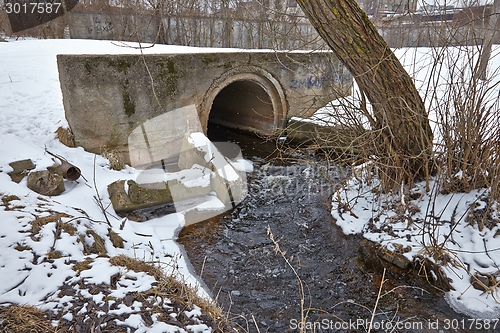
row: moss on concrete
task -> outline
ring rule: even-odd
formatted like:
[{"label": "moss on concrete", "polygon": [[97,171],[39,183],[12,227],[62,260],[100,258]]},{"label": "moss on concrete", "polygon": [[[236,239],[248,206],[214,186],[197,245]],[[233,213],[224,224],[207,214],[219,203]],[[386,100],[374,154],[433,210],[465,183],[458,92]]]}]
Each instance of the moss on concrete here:
[{"label": "moss on concrete", "polygon": [[83,63],[84,67],[88,74],[96,73],[96,70],[100,64],[106,64],[110,67],[114,69],[118,72],[123,73],[127,71],[135,63],[137,63],[137,57],[128,55],[122,56],[114,56],[105,55],[101,56],[89,56],[84,58]]},{"label": "moss on concrete", "polygon": [[134,113],[135,115],[136,107],[135,100],[131,99],[130,95],[127,91],[125,87],[124,88],[123,93],[122,98],[123,96],[123,101],[125,113],[128,117],[131,117]]},{"label": "moss on concrete", "polygon": [[137,57],[131,56],[119,56],[114,59],[109,57],[104,57],[102,58],[107,60],[108,66],[116,68],[119,72],[124,72],[129,69],[132,65],[131,63],[133,62],[137,62]]},{"label": "moss on concrete", "polygon": [[178,81],[180,76],[182,76],[183,70],[179,69],[183,67],[176,64],[173,59],[170,58],[166,59],[156,59],[157,74],[162,82],[162,90],[168,95],[174,95],[178,90]]},{"label": "moss on concrete", "polygon": [[130,180],[127,182],[128,186],[128,195],[130,199],[133,204],[141,206],[143,205],[148,206],[152,206],[160,204],[172,202],[172,197],[166,183],[162,182],[149,184],[145,184],[139,185],[134,181]]}]

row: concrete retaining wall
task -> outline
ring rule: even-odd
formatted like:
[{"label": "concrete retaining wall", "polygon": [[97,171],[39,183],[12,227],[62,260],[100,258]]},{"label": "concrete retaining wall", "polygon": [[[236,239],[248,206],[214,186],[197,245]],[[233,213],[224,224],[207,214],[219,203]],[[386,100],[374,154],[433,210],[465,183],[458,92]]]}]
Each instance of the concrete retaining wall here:
[{"label": "concrete retaining wall", "polygon": [[[310,53],[238,52],[234,53],[167,54],[138,56],[132,55],[58,55],[58,65],[66,117],[75,136],[77,144],[89,151],[100,153],[105,149],[115,149],[122,153],[126,161],[130,162],[128,143],[130,133],[145,132],[145,126],[152,128],[161,137],[178,132],[179,137],[189,131],[206,130],[213,106],[217,106],[215,121],[226,121],[226,125],[263,134],[271,134],[282,127],[291,116],[307,117],[340,95],[349,95],[353,78],[334,56],[329,52]],[[176,112],[175,121],[164,121],[160,127],[157,121],[170,112]],[[234,103],[219,102],[218,96],[228,96],[232,94]],[[263,100],[262,108],[255,111],[255,106]],[[179,131],[179,124],[191,124]]]}]

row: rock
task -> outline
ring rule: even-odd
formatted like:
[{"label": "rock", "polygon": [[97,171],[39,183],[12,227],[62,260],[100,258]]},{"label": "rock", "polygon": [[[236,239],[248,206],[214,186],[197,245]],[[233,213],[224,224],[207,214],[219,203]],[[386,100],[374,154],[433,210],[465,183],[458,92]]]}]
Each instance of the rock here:
[{"label": "rock", "polygon": [[482,291],[487,291],[487,288],[490,288],[498,284],[497,278],[495,274],[484,274],[486,275],[475,274],[470,277],[470,281],[472,286],[476,289]]},{"label": "rock", "polygon": [[110,277],[110,285],[112,289],[116,289],[117,287],[117,283],[121,276],[121,274],[120,273],[116,273]]},{"label": "rock", "polygon": [[485,291],[486,289],[487,288],[484,288],[489,286],[489,280],[487,277],[478,275],[473,275],[470,277],[470,281],[473,287],[478,290]]},{"label": "rock", "polygon": [[[398,269],[405,271],[411,268],[412,262],[402,254],[393,252],[389,250],[385,247],[366,239],[362,239],[359,243],[361,247],[360,248],[364,260],[366,264],[379,270],[383,269],[385,267],[394,271],[398,274]],[[379,260],[392,264],[388,266],[383,264],[383,262],[379,262]]]},{"label": "rock", "polygon": [[31,170],[35,169],[35,166],[31,160],[32,159],[27,159],[18,161],[8,164],[14,169],[13,171],[8,173],[8,174],[14,182],[18,183],[25,177],[29,170]]},{"label": "rock", "polygon": [[[117,214],[127,213],[131,211],[173,203],[176,205],[181,202],[181,211],[183,206],[182,202],[188,199],[201,198],[213,191],[223,204],[221,209],[207,209],[199,211],[191,208],[192,214],[212,217],[229,207],[233,203],[239,203],[243,199],[246,183],[235,169],[208,138],[201,132],[186,134],[184,138],[178,164],[182,170],[177,178],[166,182],[161,180],[165,179],[164,171],[158,172],[153,169],[146,170],[138,176],[137,181],[128,180],[125,187],[125,181],[118,181],[108,185],[108,191],[114,208]],[[199,221],[200,216],[193,219]]]},{"label": "rock", "polygon": [[28,188],[40,194],[50,196],[56,196],[61,194],[65,189],[62,174],[58,173],[53,173],[47,170],[32,172],[28,175],[27,184]]},{"label": "rock", "polygon": [[380,254],[381,258],[390,263],[402,269],[407,269],[411,267],[411,261],[401,254],[398,254],[392,251],[390,251],[384,248],[385,249],[381,249]]},{"label": "rock", "polygon": [[201,186],[194,186],[190,187],[176,180],[172,180],[167,182],[168,187],[170,191],[172,197],[175,202],[187,199],[194,198],[206,195],[210,193],[211,189],[210,184],[207,186],[199,185]]},{"label": "rock", "polygon": [[[132,180],[119,180],[108,185],[108,192],[114,209],[117,214],[121,214],[140,209],[151,207],[162,204],[172,202],[172,197],[165,182],[160,182],[148,184],[138,184]],[[125,188],[125,182],[127,182],[128,190],[128,194]]]}]

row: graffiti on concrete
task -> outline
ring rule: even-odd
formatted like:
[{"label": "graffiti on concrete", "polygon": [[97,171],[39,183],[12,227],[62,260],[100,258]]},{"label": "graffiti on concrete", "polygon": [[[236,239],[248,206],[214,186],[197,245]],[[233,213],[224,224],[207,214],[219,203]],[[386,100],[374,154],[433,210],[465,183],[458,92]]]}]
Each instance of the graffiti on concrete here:
[{"label": "graffiti on concrete", "polygon": [[303,78],[293,79],[291,80],[290,89],[310,89],[314,87],[317,88],[322,87],[326,84],[335,84],[348,82],[352,80],[352,75],[349,73],[337,73],[337,74],[326,76],[319,77],[311,76]]}]

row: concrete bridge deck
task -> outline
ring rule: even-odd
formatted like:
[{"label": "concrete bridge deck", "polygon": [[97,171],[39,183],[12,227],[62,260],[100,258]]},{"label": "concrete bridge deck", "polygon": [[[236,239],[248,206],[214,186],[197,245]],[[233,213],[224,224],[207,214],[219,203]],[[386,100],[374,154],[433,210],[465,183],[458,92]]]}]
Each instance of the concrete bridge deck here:
[{"label": "concrete bridge deck", "polygon": [[[185,133],[197,131],[207,132],[207,127],[213,123],[266,135],[270,135],[283,128],[292,116],[308,117],[332,100],[350,93],[352,78],[350,74],[331,52],[243,52],[162,54],[140,55],[58,55],[58,67],[66,117],[75,137],[76,143],[89,151],[100,153],[105,149],[115,149],[122,153],[126,162],[134,164],[131,148],[131,137],[141,136],[140,142],[151,150],[152,137],[146,133],[155,133],[154,137],[169,137],[170,150],[177,151]],[[161,149],[169,148],[163,143]]]}]

